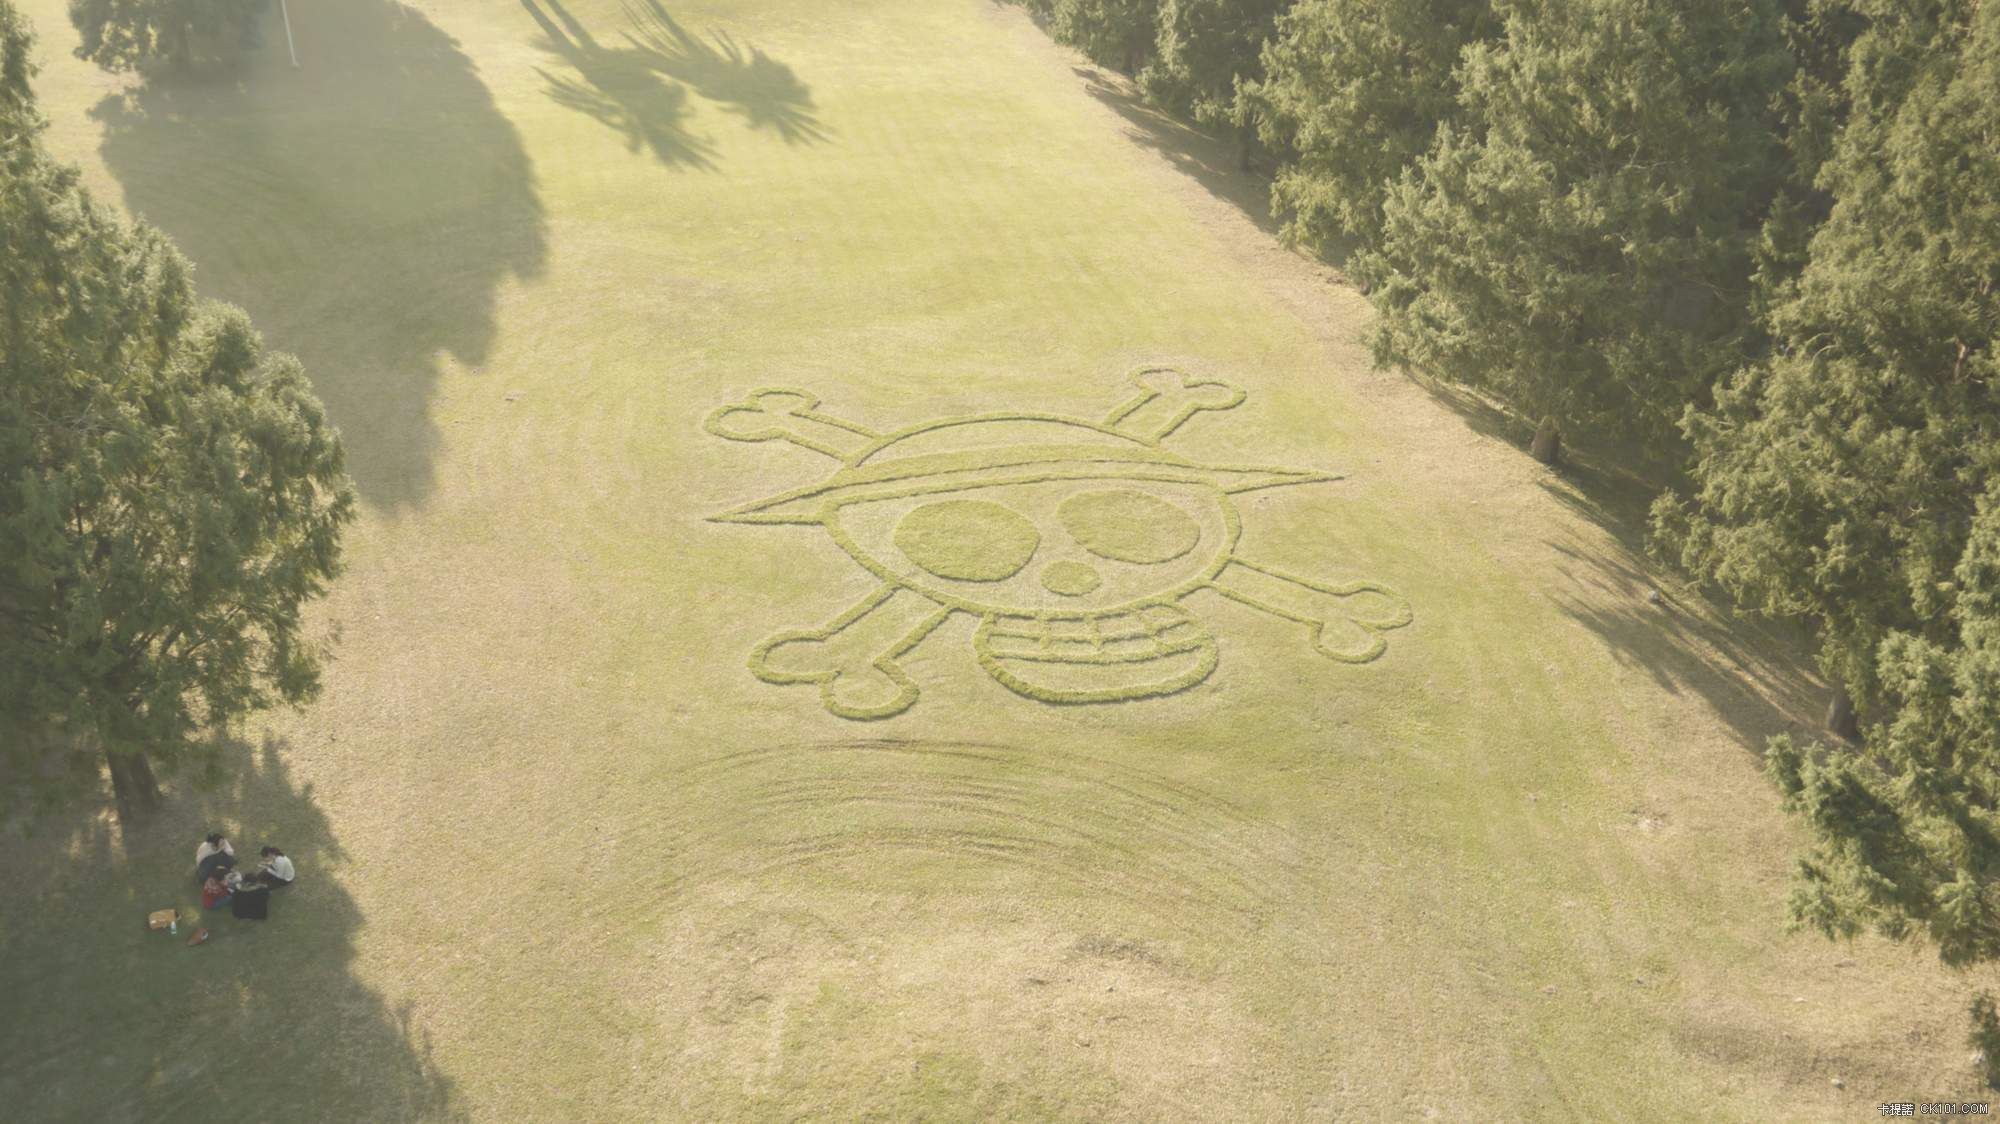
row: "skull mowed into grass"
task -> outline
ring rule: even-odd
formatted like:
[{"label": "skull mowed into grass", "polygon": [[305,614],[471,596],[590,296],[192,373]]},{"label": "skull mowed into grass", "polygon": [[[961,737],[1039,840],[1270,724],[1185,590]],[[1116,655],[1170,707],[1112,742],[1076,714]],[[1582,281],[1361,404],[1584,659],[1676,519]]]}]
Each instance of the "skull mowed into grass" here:
[{"label": "skull mowed into grass", "polygon": [[920,688],[899,662],[956,612],[977,618],[974,645],[979,662],[997,681],[1024,697],[1052,703],[1106,703],[1168,695],[1204,681],[1219,662],[1215,636],[1180,602],[1203,588],[1307,627],[1317,653],[1348,664],[1372,661],[1387,648],[1383,634],[1412,620],[1407,602],[1377,581],[1326,583],[1287,574],[1236,554],[1241,525],[1231,496],[1252,490],[1341,479],[1318,471],[1198,463],[1163,448],[1163,442],[1198,412],[1232,409],[1245,392],[1227,383],[1154,366],[1133,375],[1136,392],[1098,421],[1041,413],[1006,412],[942,418],[886,434],[821,411],[817,397],[800,390],[765,388],[707,415],[705,430],[734,441],[785,440],[842,462],[830,478],[710,517],[719,522],[818,526],[882,583],[864,599],[821,627],[779,632],[753,649],[749,668],[765,683],[816,685],[827,711],[847,719],[880,719],[900,713],[917,701]]}]

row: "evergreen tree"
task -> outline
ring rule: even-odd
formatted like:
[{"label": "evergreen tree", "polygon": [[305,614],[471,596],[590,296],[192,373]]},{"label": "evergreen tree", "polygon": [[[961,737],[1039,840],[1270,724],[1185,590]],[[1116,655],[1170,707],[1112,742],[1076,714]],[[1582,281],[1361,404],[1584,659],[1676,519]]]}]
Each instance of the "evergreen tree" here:
[{"label": "evergreen tree", "polygon": [[1095,62],[1137,76],[1144,66],[1157,33],[1160,0],[1029,0],[1029,8],[1046,18],[1055,40],[1078,49]]},{"label": "evergreen tree", "polygon": [[265,351],[243,312],[194,297],[187,263],[157,230],[124,225],[80,188],[76,171],[46,158],[26,81],[27,33],[10,0],[0,0],[0,767],[47,796],[108,766],[124,814],[155,799],[154,763],[173,768],[194,756],[198,734],[274,701],[304,701],[316,691],[320,650],[302,630],[301,609],[338,570],[339,532],[354,510],[339,441],[294,359]]},{"label": "evergreen tree", "polygon": [[1369,246],[1380,236],[1383,199],[1405,169],[1428,150],[1441,124],[1457,115],[1455,67],[1465,46],[1494,34],[1498,25],[1484,0],[1301,0],[1278,18],[1261,60],[1266,76],[1251,93],[1261,138],[1270,149],[1290,155],[1273,185],[1273,210],[1284,219],[1287,240],[1323,251],[1349,240]]},{"label": "evergreen tree", "polygon": [[1770,0],[1502,0],[1503,36],[1466,47],[1460,67],[1459,119],[1440,128],[1436,142],[1399,180],[1384,203],[1380,248],[1358,256],[1354,267],[1380,311],[1375,356],[1494,392],[1529,415],[1645,439],[1671,436],[1682,409],[1741,361],[1755,342],[1746,304],[1753,240],[1784,172],[1772,108],[1794,69],[1781,35],[1781,13]]},{"label": "evergreen tree", "polygon": [[11,0],[0,0],[0,155],[12,156],[17,146],[23,148],[34,139],[41,126],[34,107],[30,85],[34,67],[30,54],[32,39],[24,19],[11,5]]},{"label": "evergreen tree", "polygon": [[70,0],[69,16],[82,38],[76,55],[110,70],[133,70],[148,59],[164,58],[185,69],[201,58],[229,53],[253,39],[257,17],[270,0]]},{"label": "evergreen tree", "polygon": [[1811,0],[1787,0],[1794,9],[1783,21],[1785,37],[1796,65],[1793,75],[1777,102],[1777,118],[1786,166],[1762,232],[1752,249],[1755,262],[1750,303],[1752,314],[1762,324],[1805,267],[1809,238],[1829,214],[1832,198],[1818,180],[1846,114],[1844,75],[1849,49],[1866,24],[1848,7]]},{"label": "evergreen tree", "polygon": [[1863,21],[1838,98],[1847,116],[1816,183],[1833,201],[1796,278],[1776,287],[1770,318],[1776,345],[1770,360],[1741,369],[1719,390],[1714,410],[1691,412],[1685,426],[1697,452],[1691,497],[1664,496],[1654,508],[1660,546],[1758,611],[1815,622],[1822,669],[1851,692],[1865,732],[1865,745],[1772,743],[1769,764],[1789,807],[1803,816],[1815,837],[1791,903],[1795,920],[1836,936],[1871,928],[1894,938],[1924,932],[1950,964],[2000,956],[2000,530],[2000,226],[2000,6],[1975,0],[1858,0],[1846,7]]},{"label": "evergreen tree", "polygon": [[1240,165],[1247,166],[1255,128],[1252,100],[1245,95],[1263,77],[1262,50],[1275,29],[1276,18],[1291,0],[1161,0],[1155,58],[1140,76],[1142,87],[1152,102],[1210,128],[1228,128],[1238,139]]}]

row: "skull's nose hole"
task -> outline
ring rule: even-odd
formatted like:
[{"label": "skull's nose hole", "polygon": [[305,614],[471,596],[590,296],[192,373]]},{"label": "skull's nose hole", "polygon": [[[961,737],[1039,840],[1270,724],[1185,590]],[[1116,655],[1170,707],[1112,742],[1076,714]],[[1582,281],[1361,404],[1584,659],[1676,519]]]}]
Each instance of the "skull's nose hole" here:
[{"label": "skull's nose hole", "polygon": [[1081,596],[1096,590],[1101,583],[1101,577],[1094,568],[1086,564],[1069,560],[1052,562],[1041,571],[1040,580],[1046,589],[1063,596]]}]

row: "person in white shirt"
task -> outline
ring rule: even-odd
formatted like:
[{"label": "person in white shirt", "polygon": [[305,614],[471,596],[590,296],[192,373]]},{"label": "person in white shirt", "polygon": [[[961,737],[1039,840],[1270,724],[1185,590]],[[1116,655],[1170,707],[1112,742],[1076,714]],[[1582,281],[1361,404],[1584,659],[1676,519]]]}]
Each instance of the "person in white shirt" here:
[{"label": "person in white shirt", "polygon": [[227,838],[219,833],[210,833],[198,847],[195,858],[197,865],[210,856],[217,853],[222,853],[234,857],[233,846]]},{"label": "person in white shirt", "polygon": [[296,879],[296,872],[293,863],[278,847],[266,846],[261,849],[262,862],[256,880],[273,888],[288,886]]},{"label": "person in white shirt", "polygon": [[210,833],[197,849],[196,856],[197,881],[203,880],[215,870],[232,868],[235,864],[233,847],[228,839],[219,833]]}]

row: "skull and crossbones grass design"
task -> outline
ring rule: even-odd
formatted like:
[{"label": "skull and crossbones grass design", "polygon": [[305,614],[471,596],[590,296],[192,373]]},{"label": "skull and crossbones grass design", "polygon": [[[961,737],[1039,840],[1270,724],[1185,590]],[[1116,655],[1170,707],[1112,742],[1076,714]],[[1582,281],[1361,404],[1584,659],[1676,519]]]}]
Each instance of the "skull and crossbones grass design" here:
[{"label": "skull and crossbones grass design", "polygon": [[1203,681],[1219,662],[1215,637],[1180,601],[1203,588],[1308,628],[1316,652],[1346,664],[1372,661],[1387,648],[1383,633],[1410,623],[1410,606],[1392,590],[1371,580],[1329,584],[1281,572],[1236,554],[1241,522],[1231,496],[1258,489],[1338,480],[1336,473],[1197,463],[1163,448],[1163,442],[1198,413],[1231,409],[1246,397],[1235,385],[1150,366],[1132,375],[1136,391],[1099,422],[1052,414],[1005,412],[938,419],[886,434],[823,412],[816,396],[796,389],[763,388],[706,416],[704,430],[732,441],[784,440],[841,462],[823,481],[712,515],[715,522],[819,526],[881,585],[822,627],[782,631],[757,645],[750,656],[751,673],[768,684],[815,684],[829,713],[861,721],[894,716],[914,705],[920,690],[900,661],[957,612],[975,616],[974,653],[989,675],[1021,696],[1052,703],[1118,702],[1172,694]]}]

